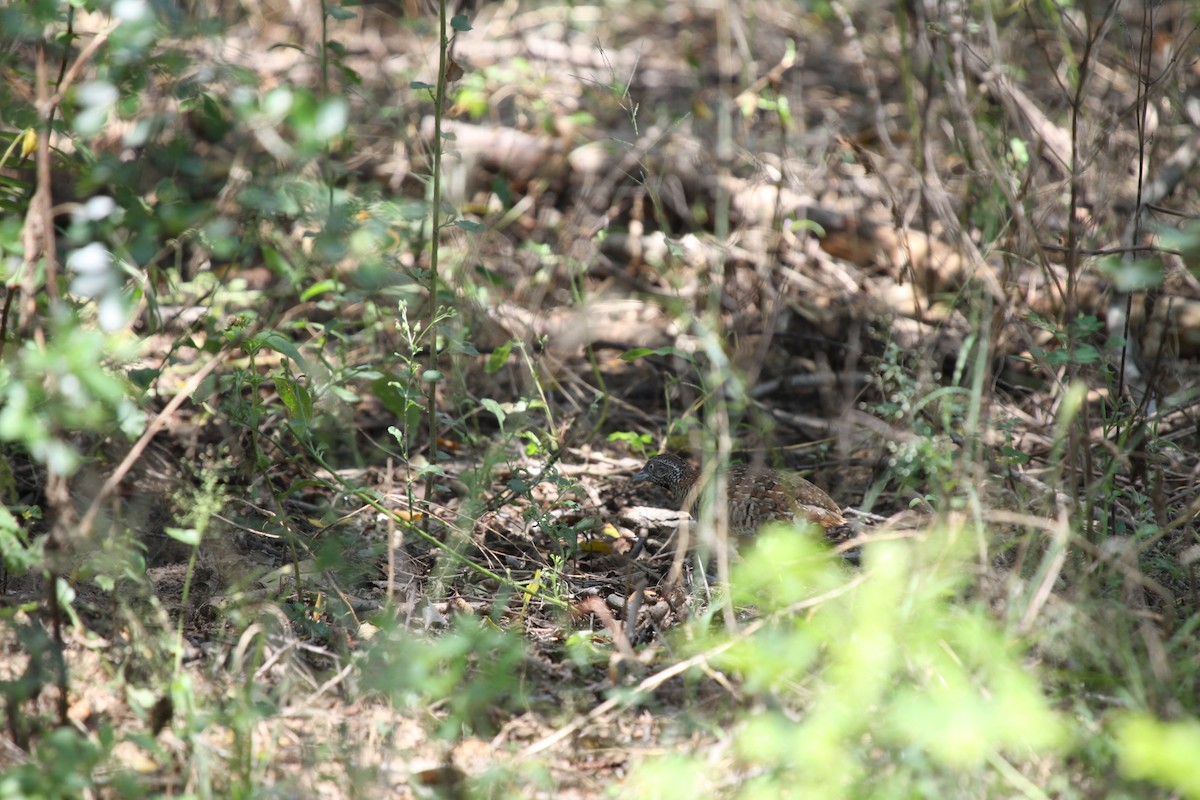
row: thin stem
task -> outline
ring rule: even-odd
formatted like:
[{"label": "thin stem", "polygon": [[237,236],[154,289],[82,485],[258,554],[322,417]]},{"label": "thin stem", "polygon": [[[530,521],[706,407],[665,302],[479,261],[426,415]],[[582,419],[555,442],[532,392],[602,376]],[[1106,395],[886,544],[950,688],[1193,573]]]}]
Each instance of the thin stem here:
[{"label": "thin stem", "polygon": [[[449,40],[447,33],[447,0],[439,0],[439,61],[435,93],[433,158],[432,175],[432,227],[429,284],[429,323],[428,327],[429,367],[426,375],[429,431],[429,463],[436,466],[438,455],[437,385],[440,377],[438,372],[439,356],[439,315],[438,311],[439,263],[441,216],[441,163],[443,155],[442,129],[446,88],[446,74]],[[437,470],[431,470],[427,478],[426,498],[432,497]]]}]

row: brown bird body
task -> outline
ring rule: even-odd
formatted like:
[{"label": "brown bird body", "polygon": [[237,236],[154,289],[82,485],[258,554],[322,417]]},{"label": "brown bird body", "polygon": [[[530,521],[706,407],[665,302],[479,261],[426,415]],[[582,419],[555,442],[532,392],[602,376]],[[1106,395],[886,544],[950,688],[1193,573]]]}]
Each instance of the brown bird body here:
[{"label": "brown bird body", "polygon": [[[739,536],[751,536],[767,522],[809,520],[827,529],[845,523],[840,507],[827,493],[810,482],[797,476],[782,476],[771,468],[734,465],[726,473],[729,523],[731,532]],[[699,471],[681,458],[670,453],[653,456],[633,478],[634,482],[650,481],[664,488],[678,508],[695,516],[702,488]]]}]

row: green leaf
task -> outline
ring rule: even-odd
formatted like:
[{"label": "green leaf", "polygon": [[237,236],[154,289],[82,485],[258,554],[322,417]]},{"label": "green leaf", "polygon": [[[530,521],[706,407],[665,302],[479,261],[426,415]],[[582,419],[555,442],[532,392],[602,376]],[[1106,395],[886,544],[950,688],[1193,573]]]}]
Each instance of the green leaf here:
[{"label": "green leaf", "polygon": [[412,81],[409,85],[410,88],[416,90],[432,90],[436,88],[434,85],[421,81]]},{"label": "green leaf", "polygon": [[1023,140],[1017,137],[1012,137],[1009,143],[1010,156],[1015,164],[1023,167],[1029,163],[1029,153],[1027,145]]},{"label": "green leaf", "polygon": [[1070,326],[1073,333],[1077,338],[1083,338],[1099,334],[1106,328],[1106,324],[1096,316],[1080,314]]},{"label": "green leaf", "polygon": [[1048,365],[1055,367],[1065,365],[1071,361],[1070,354],[1063,350],[1053,350],[1045,353],[1045,359]]},{"label": "green leaf", "polygon": [[634,451],[640,454],[645,452],[652,442],[652,437],[646,433],[639,433],[631,431],[617,431],[609,434],[606,441],[613,442],[622,442],[628,445]]},{"label": "green leaf", "polygon": [[445,477],[446,475],[445,471],[438,465],[429,463],[424,463],[419,467],[414,479],[421,480],[431,475]]},{"label": "green leaf", "polygon": [[160,369],[146,368],[136,368],[128,371],[127,376],[132,383],[142,389],[148,388],[151,383],[157,379],[161,371]]},{"label": "green leaf", "polygon": [[1159,231],[1160,244],[1164,249],[1179,252],[1183,258],[1186,266],[1195,274],[1200,270],[1200,223],[1194,222],[1180,229],[1164,228]]},{"label": "green leaf", "polygon": [[1096,363],[1101,360],[1101,353],[1093,346],[1089,344],[1081,344],[1076,347],[1073,354],[1073,361],[1078,364],[1091,364]]},{"label": "green leaf", "polygon": [[303,301],[307,301],[317,296],[328,292],[333,293],[339,292],[342,288],[341,282],[333,279],[327,279],[318,281],[303,291],[299,298]]},{"label": "green leaf", "polygon": [[310,393],[305,386],[293,379],[283,376],[277,376],[275,382],[277,391],[288,412],[290,419],[306,422],[311,421],[313,409],[313,401]]},{"label": "green leaf", "polygon": [[287,337],[277,331],[266,331],[254,337],[254,342],[260,347],[266,347],[290,358],[302,369],[307,371],[307,361],[301,354],[297,346]]},{"label": "green leaf", "polygon": [[480,401],[482,406],[493,414],[497,418],[501,431],[503,431],[507,415],[501,407],[499,403],[493,399],[485,398]]},{"label": "green leaf", "polygon": [[485,367],[485,372],[489,374],[494,374],[503,367],[510,357],[513,346],[513,342],[511,340],[496,348],[489,357]]},{"label": "green leaf", "polygon": [[1011,464],[1025,464],[1030,460],[1030,456],[1026,453],[1013,447],[1005,445],[1000,447],[1000,454],[1005,460]]},{"label": "green leaf", "polygon": [[399,218],[404,221],[413,222],[423,220],[429,215],[429,209],[426,203],[422,201],[409,201],[398,206]]},{"label": "green leaf", "polygon": [[414,426],[419,424],[422,411],[419,401],[420,395],[408,387],[408,383],[399,376],[392,373],[388,373],[370,383],[370,391],[394,417],[402,421],[405,426]]},{"label": "green leaf", "polygon": [[347,126],[349,115],[349,107],[344,97],[334,97],[322,102],[317,108],[313,124],[313,133],[319,141],[326,142],[343,133]]},{"label": "green leaf", "polygon": [[1099,271],[1107,277],[1118,291],[1131,292],[1158,287],[1163,283],[1162,265],[1158,260],[1142,259],[1129,261],[1114,257],[1102,259],[1098,266]]},{"label": "green leaf", "polygon": [[277,275],[286,276],[290,275],[294,273],[294,269],[284,256],[276,249],[272,247],[263,247],[262,252],[263,260],[268,268]]},{"label": "green leaf", "polygon": [[809,219],[795,219],[788,222],[791,232],[809,231],[819,238],[824,238],[826,235],[826,231],[820,224],[813,220]]},{"label": "green leaf", "polygon": [[195,547],[200,544],[200,535],[199,531],[193,528],[183,528],[167,527],[163,530],[172,538],[188,546]]},{"label": "green leaf", "polygon": [[784,96],[780,96],[778,100],[778,106],[777,110],[782,124],[785,129],[789,129],[794,127],[794,119],[791,113],[788,99]]},{"label": "green leaf", "polygon": [[457,219],[453,224],[463,230],[473,233],[480,233],[486,231],[486,226],[476,221],[464,219]]},{"label": "green leaf", "polygon": [[451,28],[458,32],[466,32],[473,29],[465,15],[455,15],[450,22]]},{"label": "green leaf", "polygon": [[16,518],[4,506],[0,506],[0,556],[6,569],[14,575],[24,575],[42,559],[42,547],[46,537],[41,537],[31,543]]},{"label": "green leaf", "polygon": [[623,353],[620,357],[622,361],[632,361],[649,355],[668,356],[678,356],[686,359],[690,359],[690,355],[677,348],[669,346],[655,348],[633,348]]},{"label": "green leaf", "polygon": [[1122,771],[1129,777],[1152,781],[1157,784],[1180,792],[1189,797],[1200,797],[1200,772],[1195,769],[1200,753],[1200,727],[1193,718],[1176,722],[1162,722],[1147,714],[1129,714],[1118,721],[1114,727]]}]

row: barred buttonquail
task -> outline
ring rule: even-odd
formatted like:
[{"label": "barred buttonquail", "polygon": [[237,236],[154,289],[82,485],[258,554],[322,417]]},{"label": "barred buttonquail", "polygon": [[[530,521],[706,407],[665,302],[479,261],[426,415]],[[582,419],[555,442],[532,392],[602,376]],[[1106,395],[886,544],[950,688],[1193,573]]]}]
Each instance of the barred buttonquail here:
[{"label": "barred buttonquail", "polygon": [[[751,536],[767,522],[807,519],[827,529],[845,523],[839,507],[823,490],[803,478],[782,476],[772,469],[735,465],[726,474],[730,530],[737,536]],[[675,505],[695,516],[702,487],[699,482],[700,472],[678,456],[670,454],[653,456],[633,478],[634,482],[650,481],[666,489]]]}]

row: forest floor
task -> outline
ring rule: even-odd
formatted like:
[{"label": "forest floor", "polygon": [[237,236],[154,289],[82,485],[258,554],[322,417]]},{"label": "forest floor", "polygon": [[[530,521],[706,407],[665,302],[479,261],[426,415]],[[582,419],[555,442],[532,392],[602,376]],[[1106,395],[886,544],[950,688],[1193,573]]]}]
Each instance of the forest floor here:
[{"label": "forest floor", "polygon": [[[295,182],[329,180],[357,198],[336,221],[249,204],[259,178],[239,167],[271,150],[262,130],[191,144],[209,167],[210,202],[266,255],[216,257],[204,241],[180,252],[178,269],[139,323],[140,366],[156,371],[146,410],[163,424],[147,451],[130,459],[128,442],[103,441],[70,486],[81,514],[125,458],[132,468],[101,506],[102,532],[72,545],[68,639],[69,717],[80,731],[116,731],[115,763],[161,793],[220,796],[226,790],[307,797],[619,796],[629,774],[666,757],[694,756],[707,767],[704,795],[731,796],[762,775],[736,731],[771,703],[716,658],[761,630],[767,611],[723,602],[722,580],[748,563],[709,520],[677,515],[657,487],[630,482],[650,454],[671,449],[705,463],[760,460],[804,474],[848,510],[841,557],[826,564],[846,587],[864,579],[858,556],[875,543],[970,538],[977,582],[962,592],[1028,645],[1030,626],[1062,624],[1074,589],[1054,544],[1075,519],[1071,557],[1118,571],[1134,586],[1146,674],[1169,683],[1172,667],[1154,654],[1200,612],[1193,569],[1200,288],[1183,246],[1164,256],[1160,280],[1137,286],[1119,255],[1156,237],[1174,218],[1131,224],[1146,206],[1200,215],[1194,114],[1183,100],[1200,79],[1185,12],[1142,61],[1130,51],[1145,20],[1115,16],[1092,52],[1072,123],[1065,87],[1072,54],[1031,16],[963,31],[947,20],[898,21],[867,6],[844,17],[761,0],[745,4],[481,5],[452,43],[454,75],[443,128],[445,205],[469,225],[447,228],[440,243],[443,289],[428,302],[429,241],[409,211],[427,195],[435,106],[413,81],[436,82],[436,17],[405,15],[399,4],[366,4],[329,28],[339,45],[331,92],[346,95],[353,123],[328,166],[297,167]],[[217,71],[249,70],[262,88],[319,84],[320,21],[263,5],[194,56]],[[47,595],[43,577],[9,578],[3,605],[30,614]],[[441,369],[433,437],[417,376]],[[1057,764],[1079,796],[1105,796],[1064,758]],[[0,763],[16,763],[33,732],[14,726]],[[17,478],[27,493],[46,493],[44,472],[27,463]],[[435,366],[425,325],[434,306],[444,308]],[[145,562],[145,581],[113,568],[133,553]],[[32,702],[29,713],[54,716],[54,687]],[[724,555],[701,567],[687,536]],[[1069,662],[1044,642],[1029,661]],[[1018,769],[1032,782],[1046,763],[1031,755]],[[642,771],[642,796],[671,795]],[[1148,107],[1158,126],[1150,137],[1134,121]],[[6,651],[37,652],[6,630]],[[1096,22],[1078,11],[1067,38]],[[793,676],[791,700],[817,690]],[[13,658],[6,680],[31,669]]]}]

